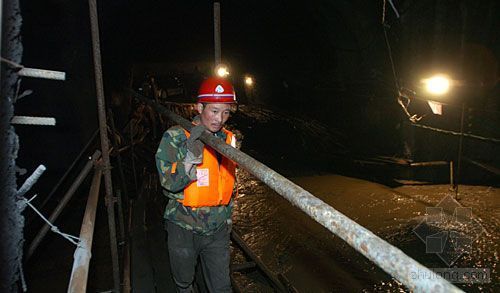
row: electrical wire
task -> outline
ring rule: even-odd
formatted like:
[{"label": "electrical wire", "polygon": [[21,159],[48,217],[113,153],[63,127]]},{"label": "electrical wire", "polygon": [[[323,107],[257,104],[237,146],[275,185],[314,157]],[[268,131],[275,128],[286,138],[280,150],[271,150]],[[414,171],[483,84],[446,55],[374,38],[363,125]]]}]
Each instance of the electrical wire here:
[{"label": "electrical wire", "polygon": [[400,88],[395,67],[394,60],[393,60],[391,47],[389,42],[387,33],[386,26],[387,25],[383,24],[383,29],[385,40],[386,45],[388,50],[388,53],[392,70],[395,86],[397,90],[398,94],[400,90]]},{"label": "electrical wire", "polygon": [[[395,84],[398,94],[398,103],[402,108],[404,112],[410,121],[412,126],[447,134],[466,137],[480,140],[488,142],[500,143],[500,139],[494,138],[485,137],[477,135],[466,133],[447,130],[424,125],[417,123],[426,115],[420,116],[416,114],[412,114],[408,111],[408,107],[410,102],[410,98],[405,95],[401,90],[399,84],[394,62],[391,48],[387,33],[385,20],[386,12],[386,0],[383,1],[382,25],[386,44],[390,61]],[[407,99],[406,106],[403,100],[403,97]],[[485,112],[497,112],[495,111],[482,111]]]},{"label": "electrical wire", "polygon": [[421,124],[415,123],[411,123],[411,125],[417,127],[442,133],[458,136],[461,136],[480,140],[488,142],[499,143],[500,143],[500,139],[496,138],[491,138],[467,133],[463,133],[449,130],[446,130],[429,126]]}]

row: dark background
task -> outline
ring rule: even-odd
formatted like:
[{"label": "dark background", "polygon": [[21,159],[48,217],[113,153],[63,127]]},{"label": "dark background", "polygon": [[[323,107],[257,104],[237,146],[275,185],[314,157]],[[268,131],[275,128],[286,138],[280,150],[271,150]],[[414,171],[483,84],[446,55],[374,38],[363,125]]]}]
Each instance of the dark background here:
[{"label": "dark background", "polygon": [[[385,1],[315,1],[222,1],[222,59],[230,66],[231,78],[237,89],[240,101],[315,119],[344,134],[342,144],[347,146],[352,157],[392,156],[415,160],[451,160],[456,157],[458,138],[412,127],[396,100],[397,92],[382,23]],[[401,18],[397,18],[389,3],[385,4],[386,33],[391,46],[397,80],[400,85],[419,92],[419,80],[432,72],[447,72],[467,85],[453,91],[444,101],[448,103],[442,116],[433,116],[424,101],[413,100],[409,109],[412,114],[426,115],[421,123],[441,128],[459,131],[461,102],[466,100],[471,109],[467,111],[465,131],[487,137],[500,137],[498,73],[500,4],[496,1],[395,0]],[[19,166],[32,171],[41,162],[49,168],[38,188],[53,185],[97,128],[96,102],[88,9],[87,1],[21,1],[23,20],[22,34],[24,47],[23,62],[24,66],[64,71],[68,74],[65,82],[24,78],[21,89],[33,89],[35,93],[17,102],[15,106],[16,115],[51,116],[57,119],[57,127],[15,126],[20,137]],[[98,1],[100,21],[104,82],[108,105],[118,109],[118,119],[127,120],[130,99],[116,94],[124,87],[141,81],[148,68],[158,74],[176,74],[192,72],[197,65],[207,75],[213,58],[212,1],[129,1]],[[465,150],[470,157],[495,164],[498,159],[498,144],[466,140]],[[254,96],[248,97],[242,90],[242,75],[251,73],[257,81]]]}]

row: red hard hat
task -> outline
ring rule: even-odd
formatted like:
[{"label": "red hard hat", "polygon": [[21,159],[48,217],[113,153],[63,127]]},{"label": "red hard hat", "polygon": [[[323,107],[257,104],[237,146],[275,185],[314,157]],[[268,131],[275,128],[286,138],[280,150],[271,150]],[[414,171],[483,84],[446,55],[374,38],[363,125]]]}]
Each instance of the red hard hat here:
[{"label": "red hard hat", "polygon": [[232,84],[228,81],[222,78],[210,77],[203,81],[199,89],[198,94],[198,102],[203,103],[236,103],[236,95]]}]

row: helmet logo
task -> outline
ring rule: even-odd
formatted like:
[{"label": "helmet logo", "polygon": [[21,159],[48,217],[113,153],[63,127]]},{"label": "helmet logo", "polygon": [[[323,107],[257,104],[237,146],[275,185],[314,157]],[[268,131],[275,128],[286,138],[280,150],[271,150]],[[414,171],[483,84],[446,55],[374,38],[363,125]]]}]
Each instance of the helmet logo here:
[{"label": "helmet logo", "polygon": [[215,92],[218,93],[222,93],[224,92],[224,88],[220,85],[217,85],[216,89],[215,87]]}]

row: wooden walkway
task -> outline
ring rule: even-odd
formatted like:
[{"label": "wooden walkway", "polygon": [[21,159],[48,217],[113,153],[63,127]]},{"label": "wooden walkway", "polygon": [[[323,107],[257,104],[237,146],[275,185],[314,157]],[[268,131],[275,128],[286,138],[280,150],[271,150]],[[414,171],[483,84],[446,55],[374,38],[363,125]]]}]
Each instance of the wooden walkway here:
[{"label": "wooden walkway", "polygon": [[164,222],[162,215],[163,214],[164,200],[163,196],[158,189],[156,176],[146,176],[137,198],[132,202],[131,229],[130,233],[131,245],[131,272],[132,292],[175,292],[175,287],[172,279],[168,257],[168,253],[166,239],[166,234],[163,228]]}]

